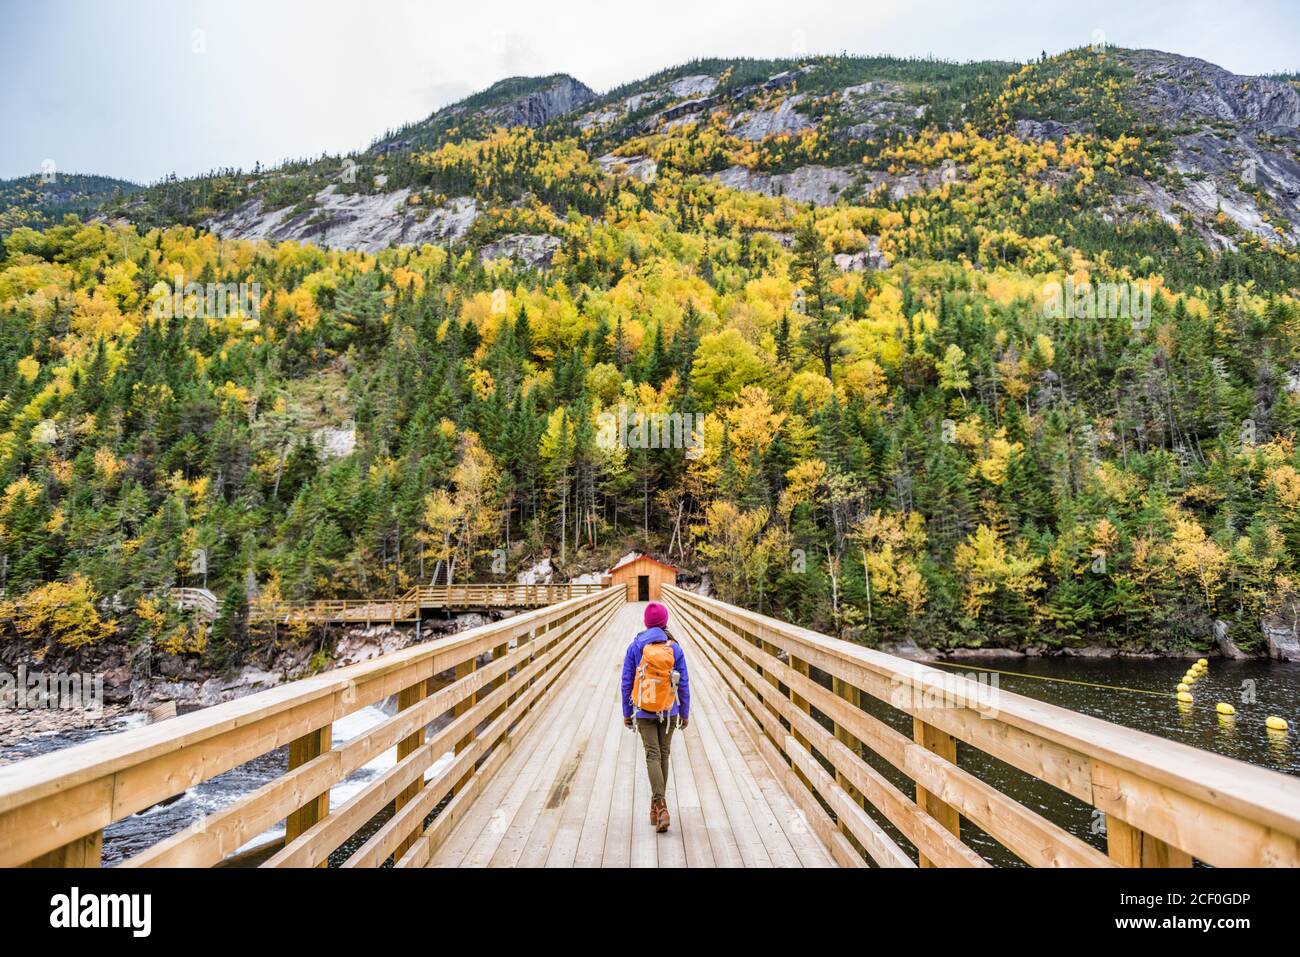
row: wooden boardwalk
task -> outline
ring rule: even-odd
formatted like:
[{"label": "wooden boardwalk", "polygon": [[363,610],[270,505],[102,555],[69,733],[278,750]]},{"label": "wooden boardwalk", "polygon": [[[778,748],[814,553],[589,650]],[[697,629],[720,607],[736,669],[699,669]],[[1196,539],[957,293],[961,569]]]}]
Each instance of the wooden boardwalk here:
[{"label": "wooden boardwalk", "polygon": [[[250,609],[250,616],[257,621],[329,623],[415,623],[429,610],[510,609],[518,610],[545,607],[579,596],[595,594],[607,587],[596,583],[521,584],[503,583],[465,583],[456,585],[418,586],[400,596],[392,597],[349,599],[321,599],[309,601],[279,601],[264,605],[255,602]],[[189,593],[203,591],[199,589],[174,589],[173,593],[180,607],[193,607],[197,602]],[[207,615],[209,619],[215,618],[219,607],[211,593],[205,593],[211,600]]]},{"label": "wooden boardwalk", "polygon": [[639,738],[622,724],[618,688],[625,645],[642,626],[643,603],[622,606],[601,634],[581,653],[547,701],[538,719],[431,859],[430,866],[780,867],[834,866],[834,862],[756,750],[724,694],[721,682],[708,659],[677,631],[689,660],[693,711],[689,728],[674,735],[667,798],[673,825],[666,834],[657,834],[648,822],[649,789]]}]

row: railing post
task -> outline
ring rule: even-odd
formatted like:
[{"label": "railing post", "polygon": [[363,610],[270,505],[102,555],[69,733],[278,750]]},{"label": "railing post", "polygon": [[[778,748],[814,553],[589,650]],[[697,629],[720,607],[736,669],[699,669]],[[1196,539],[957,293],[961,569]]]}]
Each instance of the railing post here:
[{"label": "railing post", "polygon": [[[288,770],[293,770],[326,752],[332,747],[332,724],[328,724],[290,742],[288,760]],[[326,790],[286,817],[286,828],[285,845],[290,843],[329,813],[330,790]],[[319,863],[318,867],[328,867],[327,857]]]},{"label": "railing post", "polygon": [[[957,761],[957,738],[913,716],[913,739],[919,745],[955,765]],[[960,814],[955,808],[917,784],[916,789],[916,804],[953,834],[960,838]],[[919,854],[919,867],[935,866],[924,854]]]},{"label": "railing post", "polygon": [[[398,697],[398,711],[404,711],[418,704],[429,693],[428,680],[422,680],[400,691]],[[422,746],[424,742],[424,726],[422,725],[417,731],[400,741],[397,746],[397,759],[399,763]],[[419,791],[424,785],[423,775],[406,787],[394,800],[394,814],[417,796]],[[416,827],[399,845],[394,855],[394,860],[400,859],[418,837],[422,827]]]},{"label": "railing post", "polygon": [[[789,664],[792,670],[806,678],[809,678],[809,668],[807,662],[790,654],[788,658]],[[809,702],[791,689],[790,697],[794,706],[807,715],[811,715],[811,708]],[[809,748],[809,741],[795,728],[792,732],[797,742],[805,748]]]},{"label": "railing post", "polygon": [[32,860],[22,866],[37,868],[99,868],[102,864],[102,849],[103,833],[102,829],[67,843]]},{"label": "railing post", "polygon": [[1192,866],[1192,858],[1190,854],[1155,837],[1108,813],[1106,820],[1107,853],[1119,866],[1135,868],[1180,868]]},{"label": "railing post", "polygon": [[[467,678],[477,669],[477,656],[457,664],[454,671],[454,679],[458,681]],[[469,711],[477,703],[478,694],[474,693],[455,705],[452,710],[453,719],[457,718]],[[455,753],[460,754],[473,743],[474,733],[472,729],[457,742],[455,748]],[[464,776],[456,784],[451,793],[458,793],[470,779],[474,769],[470,768]]]},{"label": "railing post", "polygon": [[[809,668],[807,662],[790,654],[788,658],[790,667],[796,672],[809,678]],[[795,706],[806,714],[811,715],[811,708],[809,702],[800,696],[791,687],[789,696]],[[797,742],[803,747],[811,751],[811,744],[803,734],[797,729],[791,728],[791,732]],[[812,783],[798,766],[792,765],[793,771],[809,790],[813,789]]]},{"label": "railing post", "polygon": [[[832,676],[832,690],[835,695],[843,699],[856,709],[860,709],[860,690],[855,686],[837,677]],[[835,773],[836,783],[842,788],[849,798],[860,806],[866,807],[865,798],[837,766]],[[860,754],[860,742],[849,730],[837,722],[833,722],[833,732],[836,739],[856,754]],[[865,849],[845,825],[841,821],[841,829],[848,839],[860,853],[865,853]]]},{"label": "railing post", "polygon": [[[494,662],[504,658],[509,652],[509,641],[493,648],[491,657]],[[484,690],[494,690],[509,681],[508,669],[494,680],[489,688]],[[513,696],[508,696],[506,700],[494,711],[489,720],[494,719],[504,711],[513,700]]]}]

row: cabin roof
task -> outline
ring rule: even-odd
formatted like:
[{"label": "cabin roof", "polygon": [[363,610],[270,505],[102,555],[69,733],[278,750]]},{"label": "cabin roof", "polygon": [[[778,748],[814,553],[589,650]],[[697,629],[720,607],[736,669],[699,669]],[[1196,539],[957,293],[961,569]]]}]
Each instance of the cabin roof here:
[{"label": "cabin roof", "polygon": [[679,567],[661,561],[645,554],[639,554],[621,562],[610,569],[610,574],[618,570],[643,560],[671,570],[675,572],[679,570]]}]

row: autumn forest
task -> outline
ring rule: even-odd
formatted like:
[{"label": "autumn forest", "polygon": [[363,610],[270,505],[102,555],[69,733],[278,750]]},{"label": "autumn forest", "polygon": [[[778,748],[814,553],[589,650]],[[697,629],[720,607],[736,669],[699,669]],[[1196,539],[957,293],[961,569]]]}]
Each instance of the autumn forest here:
[{"label": "autumn forest", "polygon": [[[768,111],[803,91],[802,109],[877,70],[929,106],[925,119],[846,143],[831,122],[757,139],[736,136],[726,108],[612,137],[596,125],[450,127],[407,153],[366,153],[352,193],[405,187],[410,207],[470,196],[481,212],[465,238],[361,252],[290,240],[224,238],[204,225],[246,175],[159,184],[88,218],[11,226],[0,259],[0,612],[6,640],[66,651],[107,641],[228,666],[288,637],[258,617],[259,605],[277,600],[397,594],[438,574],[456,581],[510,580],[548,554],[560,579],[601,570],[633,548],[661,556],[726,600],[873,646],[905,640],[932,647],[1113,648],[1161,653],[1211,648],[1217,628],[1248,653],[1259,651],[1262,621],[1300,605],[1300,318],[1297,247],[1285,236],[1242,235],[1216,249],[1192,217],[1109,214],[1123,182],[1169,178],[1171,140],[1125,103],[1131,74],[1082,51],[1007,70],[834,64],[749,104]],[[730,187],[713,173],[734,167],[769,175],[838,162],[873,173],[831,204]],[[645,448],[601,440],[601,414],[698,414],[698,446]],[[501,236],[555,237],[544,268],[479,252]],[[208,587],[222,602],[211,624],[177,610],[166,596],[176,587]],[[1039,109],[1093,121],[1056,137],[1024,134]],[[188,286],[256,289],[256,298],[218,309]],[[911,172],[918,187],[901,195],[880,179]],[[657,175],[636,176],[619,164],[649,159]],[[333,162],[294,168],[305,183]]]}]

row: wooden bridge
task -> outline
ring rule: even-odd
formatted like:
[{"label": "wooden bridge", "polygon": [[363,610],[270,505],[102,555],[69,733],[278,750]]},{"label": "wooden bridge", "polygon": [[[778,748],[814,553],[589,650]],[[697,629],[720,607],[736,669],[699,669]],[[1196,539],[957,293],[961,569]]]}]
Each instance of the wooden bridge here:
[{"label": "wooden bridge", "polygon": [[262,606],[254,604],[250,613],[257,620],[285,623],[300,621],[319,623],[397,623],[417,621],[423,612],[431,610],[461,610],[503,608],[519,609],[544,607],[576,596],[593,594],[606,585],[573,583],[520,585],[516,584],[466,583],[458,585],[425,586],[414,588],[398,597],[301,601],[281,601]]},{"label": "wooden bridge", "polygon": [[[257,857],[266,866],[730,866],[989,866],[992,846],[1032,866],[1300,866],[1300,780],[1005,692],[965,678],[841,641],[672,587],[664,587],[674,630],[692,665],[692,719],[674,739],[668,798],[674,827],[659,835],[646,822],[647,788],[637,739],[622,727],[617,699],[623,647],[640,626],[641,605],[626,605],[624,589],[597,589],[521,615],[184,716],[0,768],[0,865],[98,865],[104,834],[114,823],[259,756],[285,749],[284,771],[262,787],[126,859],[122,866],[208,866],[250,861],[246,847],[285,826]],[[392,698],[397,711],[354,737],[334,743],[334,722]],[[1040,797],[1020,799],[996,787],[989,766],[1016,771]],[[386,753],[396,758],[335,804],[329,792]],[[1082,816],[1083,827],[1044,817],[1043,789]]]}]

